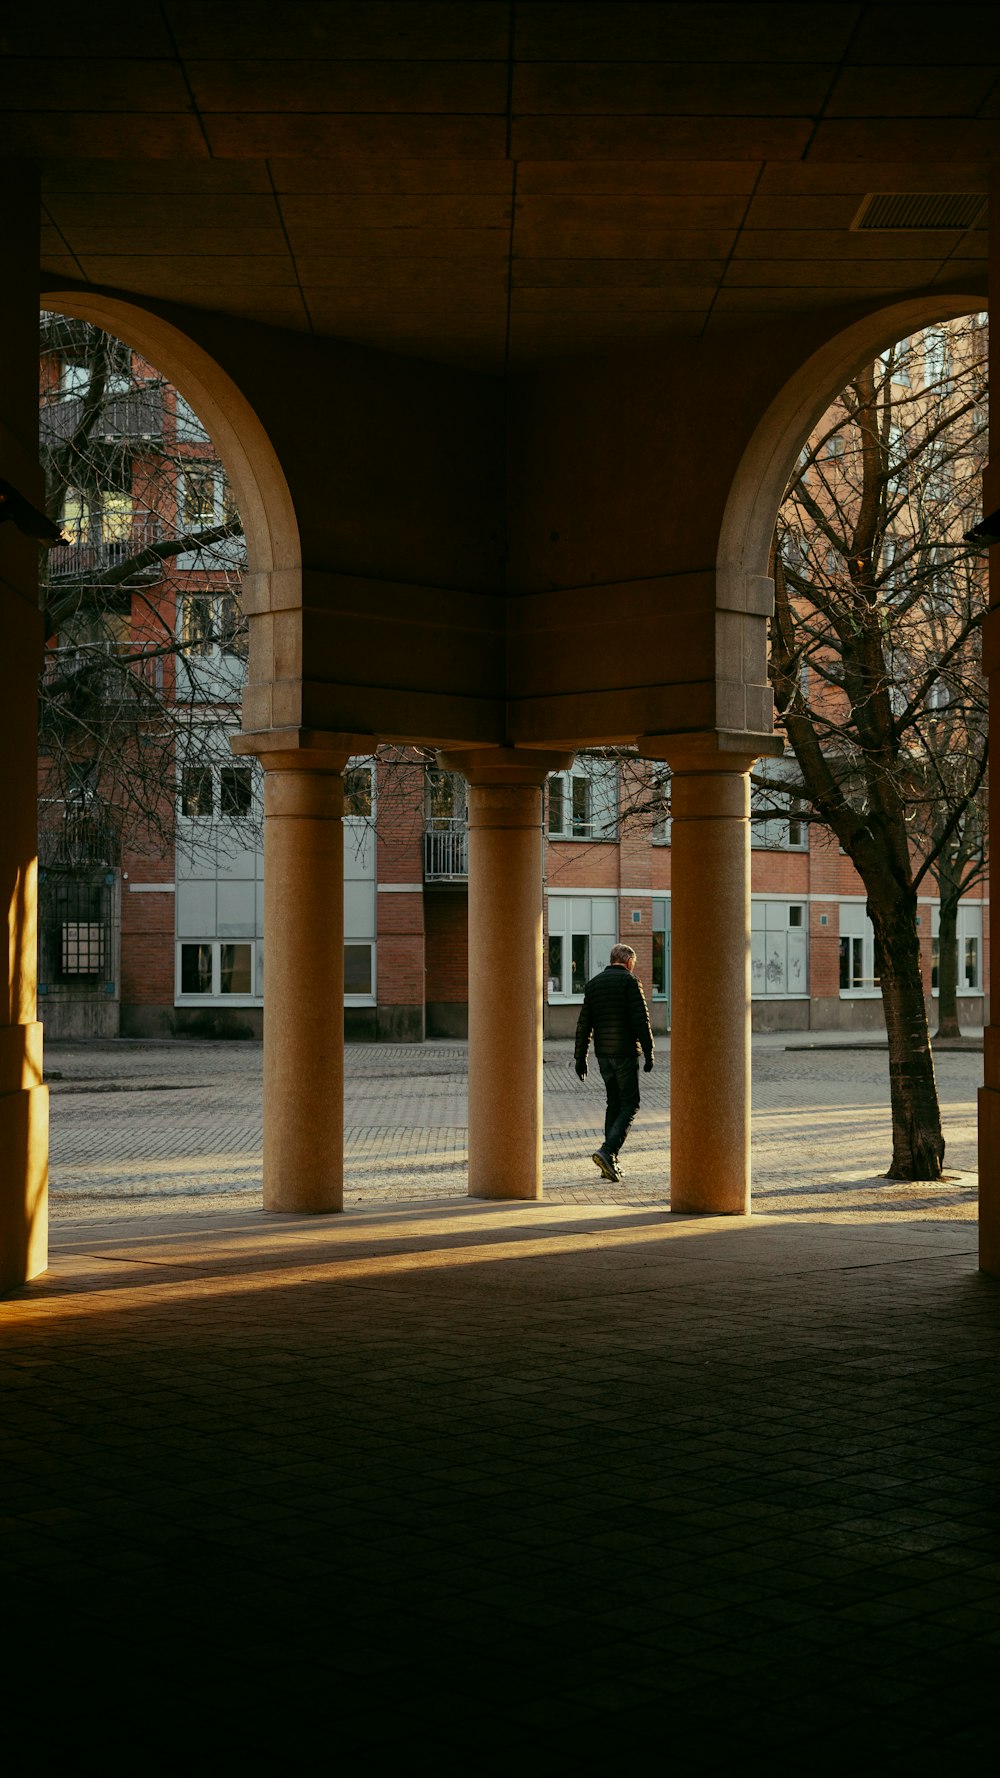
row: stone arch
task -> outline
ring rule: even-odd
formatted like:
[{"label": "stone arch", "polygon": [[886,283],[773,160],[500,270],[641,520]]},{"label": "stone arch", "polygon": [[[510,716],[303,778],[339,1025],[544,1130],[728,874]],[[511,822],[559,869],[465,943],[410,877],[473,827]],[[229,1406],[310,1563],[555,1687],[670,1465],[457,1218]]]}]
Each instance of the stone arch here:
[{"label": "stone arch", "polygon": [[928,326],[987,308],[983,292],[926,294],[874,310],[831,337],[803,363],[774,397],[746,446],[731,485],[722,519],[717,556],[717,606],[732,611],[760,611],[751,588],[769,577],[770,544],[779,507],[797,456],[828,406],[856,372],[895,341]]},{"label": "stone arch", "polygon": [[269,436],[246,396],[214,357],[175,324],[135,302],[97,292],[55,288],[42,293],[41,308],[85,320],[124,340],[159,370],[177,387],[207,428],[235,492],[246,536],[249,572],[263,573],[301,569],[301,547],[298,522],[287,480]]}]

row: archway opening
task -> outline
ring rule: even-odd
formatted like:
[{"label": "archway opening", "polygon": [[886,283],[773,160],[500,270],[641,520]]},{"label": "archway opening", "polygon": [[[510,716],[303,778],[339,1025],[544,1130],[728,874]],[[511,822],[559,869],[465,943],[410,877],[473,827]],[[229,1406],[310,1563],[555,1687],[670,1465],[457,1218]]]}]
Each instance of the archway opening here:
[{"label": "archway opening", "polygon": [[[927,1017],[953,1003],[937,1035],[955,1039],[956,919],[962,927],[961,995],[968,1022],[983,1022],[986,704],[978,644],[987,602],[986,560],[964,537],[978,517],[987,446],[985,318],[980,305],[952,300],[946,317],[938,304],[910,304],[869,318],[819,352],[782,391],[752,439],[730,495],[719,560],[721,574],[774,579],[769,675],[786,754],[755,773],[758,808],[772,815],[775,831],[795,831],[806,854],[794,903],[755,911],[754,974],[781,982],[783,947],[809,982],[810,1024],[886,1033],[893,1156],[871,1155],[891,1180],[940,1180],[944,1147]],[[809,376],[846,368],[841,390],[808,388]],[[974,1156],[961,1151],[958,1166],[972,1169]],[[780,931],[783,910],[798,930]]]}]

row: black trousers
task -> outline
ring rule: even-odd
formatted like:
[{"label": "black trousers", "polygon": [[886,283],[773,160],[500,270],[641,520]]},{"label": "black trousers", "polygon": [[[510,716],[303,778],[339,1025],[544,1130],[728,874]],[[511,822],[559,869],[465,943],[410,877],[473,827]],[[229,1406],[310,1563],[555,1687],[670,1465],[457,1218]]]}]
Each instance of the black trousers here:
[{"label": "black trousers", "polygon": [[604,1147],[609,1156],[617,1155],[625,1141],[640,1105],[638,1057],[597,1057],[598,1064],[605,1083],[607,1099]]}]

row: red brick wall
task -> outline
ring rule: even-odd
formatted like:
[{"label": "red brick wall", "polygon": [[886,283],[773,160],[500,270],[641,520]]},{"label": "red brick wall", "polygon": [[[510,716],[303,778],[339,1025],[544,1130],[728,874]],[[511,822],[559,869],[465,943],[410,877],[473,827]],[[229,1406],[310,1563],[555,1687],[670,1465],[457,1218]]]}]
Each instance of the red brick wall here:
[{"label": "red brick wall", "polygon": [[[123,879],[121,903],[122,937],[121,955],[122,961],[121,1000],[129,1004],[158,1005],[171,1008],[174,1002],[174,894],[170,892],[135,893],[131,891],[131,876],[128,882]],[[144,880],[157,880],[150,873]]]},{"label": "red brick wall", "polygon": [[425,995],[423,895],[419,893],[402,893],[385,892],[376,894],[378,951],[377,956],[378,982],[378,1001],[396,1005],[423,1005]]},{"label": "red brick wall", "polygon": [[427,893],[424,899],[426,930],[426,998],[429,1003],[465,1003],[468,999],[468,902],[465,890],[437,890]]}]

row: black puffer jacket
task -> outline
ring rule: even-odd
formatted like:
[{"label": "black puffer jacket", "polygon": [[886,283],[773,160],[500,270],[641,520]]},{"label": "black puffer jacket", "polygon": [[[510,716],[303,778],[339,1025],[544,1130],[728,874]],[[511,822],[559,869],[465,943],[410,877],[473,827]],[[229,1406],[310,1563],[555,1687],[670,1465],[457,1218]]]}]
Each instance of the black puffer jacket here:
[{"label": "black puffer jacket", "polygon": [[632,973],[621,965],[611,964],[587,983],[575,1037],[575,1066],[582,1067],[586,1062],[592,1032],[597,1058],[634,1057],[641,1049],[646,1060],[653,1060],[653,1041],[647,1004],[642,989]]}]

